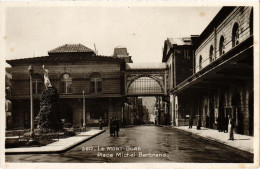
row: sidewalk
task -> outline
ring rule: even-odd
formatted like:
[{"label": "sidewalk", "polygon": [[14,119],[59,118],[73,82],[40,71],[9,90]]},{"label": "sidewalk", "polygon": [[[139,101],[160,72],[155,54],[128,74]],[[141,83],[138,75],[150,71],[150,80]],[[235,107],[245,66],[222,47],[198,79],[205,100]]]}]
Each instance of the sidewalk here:
[{"label": "sidewalk", "polygon": [[65,151],[79,144],[96,136],[104,132],[105,132],[105,130],[101,130],[93,129],[92,130],[85,132],[83,132],[75,136],[63,139],[59,139],[59,140],[53,143],[49,144],[45,146],[39,147],[18,148],[11,148],[5,149],[5,154],[16,154],[35,153],[60,153]]},{"label": "sidewalk", "polygon": [[195,125],[192,129],[188,129],[188,126],[181,126],[177,127],[172,127],[181,131],[185,131],[191,133],[193,136],[202,138],[207,140],[216,142],[221,143],[228,146],[241,151],[241,152],[250,153],[252,156],[254,152],[253,147],[253,137],[251,136],[236,134],[234,132],[234,141],[230,140],[229,139],[228,141],[229,137],[228,133],[220,132],[217,130],[201,127],[201,130],[197,130]]}]

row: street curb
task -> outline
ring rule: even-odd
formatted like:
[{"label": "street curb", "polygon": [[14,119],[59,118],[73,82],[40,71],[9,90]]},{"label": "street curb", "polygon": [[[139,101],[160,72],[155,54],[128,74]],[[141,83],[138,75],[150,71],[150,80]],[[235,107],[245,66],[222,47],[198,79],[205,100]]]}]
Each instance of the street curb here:
[{"label": "street curb", "polygon": [[192,137],[196,138],[200,138],[204,140],[204,141],[208,141],[216,143],[220,145],[224,145],[227,149],[233,151],[238,154],[242,156],[247,159],[252,161],[253,164],[254,160],[254,154],[251,153],[247,151],[239,149],[235,147],[233,147],[224,143],[223,143],[211,138],[207,138],[199,135],[195,133],[190,132],[185,130],[180,129],[176,127],[171,127],[175,129],[176,129],[180,132],[182,132],[186,134],[190,134]]},{"label": "street curb", "polygon": [[[27,151],[29,152],[5,152],[6,155],[11,155],[26,154],[48,154],[59,153],[63,153],[87,141],[105,132],[106,131],[105,129],[101,131],[100,132],[89,137],[86,137],[86,139],[84,139],[79,142],[74,143],[68,146],[67,146],[60,150],[46,151],[47,152],[43,151],[35,152],[36,151],[31,152]],[[81,135],[80,137],[82,137]]]}]

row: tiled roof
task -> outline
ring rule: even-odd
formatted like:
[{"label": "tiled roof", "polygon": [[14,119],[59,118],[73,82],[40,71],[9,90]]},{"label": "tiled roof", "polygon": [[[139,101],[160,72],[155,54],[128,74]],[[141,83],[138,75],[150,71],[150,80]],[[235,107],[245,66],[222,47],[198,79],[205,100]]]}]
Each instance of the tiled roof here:
[{"label": "tiled roof", "polygon": [[48,54],[59,53],[74,53],[78,52],[77,53],[81,52],[86,53],[90,53],[88,52],[94,53],[94,51],[87,47],[81,44],[66,44],[61,46],[60,46],[52,50],[48,51]]},{"label": "tiled roof", "polygon": [[88,54],[84,55],[79,55],[76,57],[73,55],[61,56],[63,55],[58,55],[55,57],[46,56],[29,58],[19,59],[11,60],[7,60],[6,62],[11,65],[28,64],[37,64],[54,63],[52,64],[61,63],[74,63],[88,61],[99,61],[118,62],[124,62],[124,59],[112,57],[106,56],[102,56],[91,54]]}]

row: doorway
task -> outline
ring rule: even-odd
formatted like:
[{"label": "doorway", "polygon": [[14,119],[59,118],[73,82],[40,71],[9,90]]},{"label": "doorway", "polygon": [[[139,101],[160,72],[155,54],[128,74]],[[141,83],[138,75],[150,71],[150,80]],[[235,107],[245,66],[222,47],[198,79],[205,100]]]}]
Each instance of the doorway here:
[{"label": "doorway", "polygon": [[238,134],[242,134],[244,133],[243,124],[243,116],[241,112],[241,100],[240,95],[238,92],[236,93],[232,96],[232,100],[233,114],[233,118],[235,122],[235,129]]}]

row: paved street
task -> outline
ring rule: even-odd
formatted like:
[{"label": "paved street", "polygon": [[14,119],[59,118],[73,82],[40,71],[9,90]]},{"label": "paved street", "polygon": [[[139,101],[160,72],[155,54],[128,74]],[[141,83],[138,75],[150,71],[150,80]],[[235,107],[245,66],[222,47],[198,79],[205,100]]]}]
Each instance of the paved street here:
[{"label": "paved street", "polygon": [[6,155],[6,162],[84,162],[88,163],[90,162],[94,163],[101,162],[196,162],[200,163],[203,162],[208,163],[212,162],[237,163],[253,162],[246,159],[242,156],[234,152],[227,150],[225,146],[201,140],[202,139],[195,138],[169,127],[143,126],[135,126],[137,127],[124,128],[120,129],[119,137],[110,137],[108,130],[104,133],[70,150],[64,153],[58,154],[36,154],[14,155]]}]

